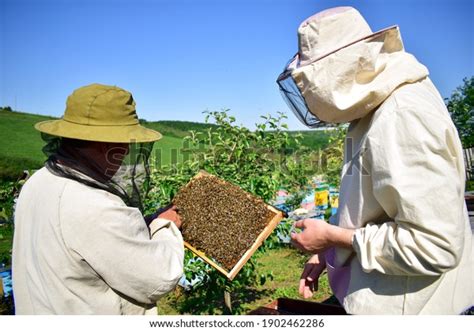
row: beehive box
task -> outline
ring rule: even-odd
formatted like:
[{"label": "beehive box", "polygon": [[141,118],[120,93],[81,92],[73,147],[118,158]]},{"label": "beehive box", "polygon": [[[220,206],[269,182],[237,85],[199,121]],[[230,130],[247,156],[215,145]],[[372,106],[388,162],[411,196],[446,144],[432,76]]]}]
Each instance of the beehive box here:
[{"label": "beehive box", "polygon": [[235,277],[252,255],[275,228],[283,217],[282,212],[266,204],[260,199],[246,192],[239,187],[229,183],[217,177],[201,171],[185,186],[181,189],[173,200],[173,204],[177,207],[182,221],[182,230],[185,246],[231,280]]}]

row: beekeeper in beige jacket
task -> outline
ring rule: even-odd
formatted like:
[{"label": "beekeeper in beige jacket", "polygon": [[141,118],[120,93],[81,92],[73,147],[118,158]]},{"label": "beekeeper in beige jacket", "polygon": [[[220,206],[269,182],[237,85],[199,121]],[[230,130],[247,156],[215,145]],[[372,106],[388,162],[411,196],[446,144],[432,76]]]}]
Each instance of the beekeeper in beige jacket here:
[{"label": "beekeeper in beige jacket", "polygon": [[404,51],[398,27],[392,27],[373,33],[358,11],[349,7],[338,7],[318,13],[302,23],[298,30],[299,51],[278,80],[281,90],[291,108],[305,124],[314,128],[322,123],[337,123],[350,122],[346,140],[345,157],[340,190],[338,214],[331,220],[332,226],[323,221],[307,220],[301,221],[296,225],[305,229],[300,234],[292,234],[294,244],[299,248],[316,254],[308,262],[300,281],[300,293],[309,298],[316,289],[319,276],[325,268],[334,293],[349,314],[458,314],[474,304],[473,283],[473,239],[464,200],[465,177],[461,143],[441,97],[429,78],[427,68],[418,62],[414,56]]},{"label": "beekeeper in beige jacket", "polygon": [[156,300],[174,288],[183,272],[183,241],[177,226],[180,222],[175,211],[169,210],[147,224],[139,209],[141,204],[140,187],[147,180],[148,158],[153,142],[161,138],[160,133],[139,126],[132,94],[118,87],[96,84],[79,88],[68,98],[66,110],[62,119],[38,123],[36,127],[48,143],[44,150],[49,156],[46,166],[35,173],[24,185],[16,205],[12,268],[14,297],[17,314],[142,314],[146,312],[156,312]]}]

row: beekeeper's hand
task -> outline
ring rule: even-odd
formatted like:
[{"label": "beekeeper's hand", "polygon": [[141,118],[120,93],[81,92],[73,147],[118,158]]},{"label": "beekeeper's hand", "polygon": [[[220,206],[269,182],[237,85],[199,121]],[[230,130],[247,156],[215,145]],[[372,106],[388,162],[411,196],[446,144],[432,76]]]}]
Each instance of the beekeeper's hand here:
[{"label": "beekeeper's hand", "polygon": [[326,267],[326,263],[324,253],[320,253],[312,256],[307,262],[304,267],[303,273],[300,278],[299,289],[299,294],[306,299],[312,297],[314,292],[318,291],[318,286],[319,278],[323,271]]},{"label": "beekeeper's hand", "polygon": [[180,230],[182,223],[180,219],[178,212],[177,214],[177,210],[176,206],[172,206],[172,207],[166,210],[157,216],[158,218],[162,218],[173,222]]},{"label": "beekeeper's hand", "polygon": [[346,229],[336,226],[328,224],[326,221],[313,219],[304,219],[295,223],[295,227],[303,229],[303,231],[299,233],[291,233],[292,244],[300,250],[312,253],[319,253],[324,251],[333,246],[342,247],[352,249],[352,238],[354,234],[354,230]]}]

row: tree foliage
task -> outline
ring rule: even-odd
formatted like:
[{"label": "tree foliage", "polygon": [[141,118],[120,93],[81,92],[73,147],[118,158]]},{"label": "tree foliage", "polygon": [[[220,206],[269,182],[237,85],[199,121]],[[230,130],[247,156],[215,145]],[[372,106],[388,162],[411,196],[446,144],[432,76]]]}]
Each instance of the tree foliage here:
[{"label": "tree foliage", "polygon": [[347,132],[347,125],[339,125],[331,131],[329,140],[329,144],[322,152],[322,159],[325,163],[320,169],[320,173],[326,180],[330,184],[339,187],[340,183],[342,167],[343,167],[344,151],[344,144]]},{"label": "tree foliage", "polygon": [[[332,130],[329,144],[325,149],[316,151],[300,145],[301,136],[290,133],[284,121],[287,117],[283,114],[262,116],[261,122],[252,130],[236,123],[236,119],[227,110],[219,112],[207,112],[206,122],[211,123],[205,131],[195,131],[185,138],[182,148],[176,152],[181,154],[183,161],[165,166],[152,162],[151,173],[152,184],[149,196],[144,202],[146,214],[151,214],[159,207],[170,203],[177,191],[202,169],[239,186],[245,190],[258,196],[268,203],[274,198],[278,189],[285,189],[293,196],[292,207],[298,207],[309,187],[309,178],[315,174],[325,174],[329,182],[337,184],[341,169],[345,128]],[[232,293],[233,307],[232,313],[241,313],[246,302],[257,295],[255,288],[273,277],[271,273],[259,273],[257,256],[272,248],[282,245],[276,233],[284,237],[289,235],[293,224],[285,219],[243,268],[234,280],[230,281],[187,250],[185,260],[185,277],[193,286],[175,298],[175,306],[181,313],[206,314],[228,312],[224,305],[224,291]],[[9,182],[0,188],[0,218],[12,220],[13,207],[16,194],[24,181]],[[6,252],[0,259],[9,262],[10,252]]]},{"label": "tree foliage", "polygon": [[474,76],[468,78],[464,78],[463,85],[458,87],[452,94],[451,97],[446,99],[446,105],[455,125],[458,130],[461,141],[464,148],[474,147]]},{"label": "tree foliage", "polygon": [[[207,112],[205,122],[212,122],[217,125],[202,132],[193,132],[185,139],[181,154],[185,157],[183,162],[162,167],[156,166],[152,168],[152,182],[150,195],[146,202],[148,212],[154,211],[157,205],[164,205],[169,203],[180,188],[188,182],[201,169],[239,186],[267,202],[274,198],[278,189],[283,188],[294,194],[304,190],[308,183],[307,162],[304,162],[305,154],[299,155],[289,147],[297,142],[297,137],[288,134],[287,125],[282,121],[287,117],[279,112],[278,117],[262,116],[262,122],[256,124],[255,130],[251,130],[241,125],[236,125],[236,119],[226,110],[218,112]],[[211,314],[217,311],[227,312],[223,302],[224,290],[233,294],[233,313],[240,313],[248,291],[256,285],[264,283],[272,274],[256,274],[257,261],[255,256],[248,261],[234,280],[230,281],[217,271],[188,252],[185,261],[185,274],[187,281],[193,284],[192,289],[181,296],[177,303],[177,308],[183,313],[204,313]],[[259,250],[258,254],[277,245],[279,241],[274,233]],[[288,233],[290,225],[284,222],[280,225],[282,233]]]}]

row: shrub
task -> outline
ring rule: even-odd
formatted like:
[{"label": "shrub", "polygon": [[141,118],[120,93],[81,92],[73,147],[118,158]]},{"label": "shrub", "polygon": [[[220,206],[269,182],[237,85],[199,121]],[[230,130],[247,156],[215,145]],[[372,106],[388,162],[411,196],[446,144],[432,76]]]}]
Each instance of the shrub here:
[{"label": "shrub", "polygon": [[[151,213],[156,209],[156,205],[167,205],[179,189],[184,185],[201,169],[237,185],[268,202],[274,198],[278,189],[283,188],[292,193],[297,193],[305,189],[308,183],[308,170],[303,159],[309,157],[303,153],[301,155],[290,149],[291,144],[297,143],[298,136],[288,135],[287,126],[282,121],[287,117],[280,112],[276,118],[270,115],[262,117],[262,123],[257,123],[254,131],[237,124],[235,117],[229,115],[228,109],[220,112],[206,112],[206,123],[212,120],[216,125],[202,132],[191,132],[190,136],[185,138],[181,152],[184,160],[182,163],[162,167],[152,166],[152,188],[145,204],[146,210]],[[191,291],[185,292],[183,297],[177,303],[180,312],[204,313],[229,312],[223,304],[224,292],[232,293],[234,304],[231,313],[239,313],[242,309],[241,305],[250,288],[259,283],[263,284],[268,278],[272,278],[271,274],[256,274],[257,261],[254,255],[245,265],[235,279],[231,281],[199,259],[195,258],[192,253],[187,252],[185,262],[185,274],[187,281],[194,284]],[[275,231],[256,254],[260,254],[267,249],[277,246],[279,241]],[[280,226],[280,230],[284,233],[289,232],[290,224],[284,222]]]},{"label": "shrub", "polygon": [[14,205],[22,185],[24,184],[24,180],[14,182],[12,181],[0,181],[0,224],[1,222],[0,231],[0,264],[4,264],[9,265],[11,262],[11,247],[13,235],[14,224],[13,219],[14,209]]},{"label": "shrub", "polygon": [[463,85],[458,87],[452,94],[450,98],[446,98],[445,100],[448,110],[459,133],[462,142],[463,148],[467,148],[474,147],[474,76],[469,78],[464,78]]}]

